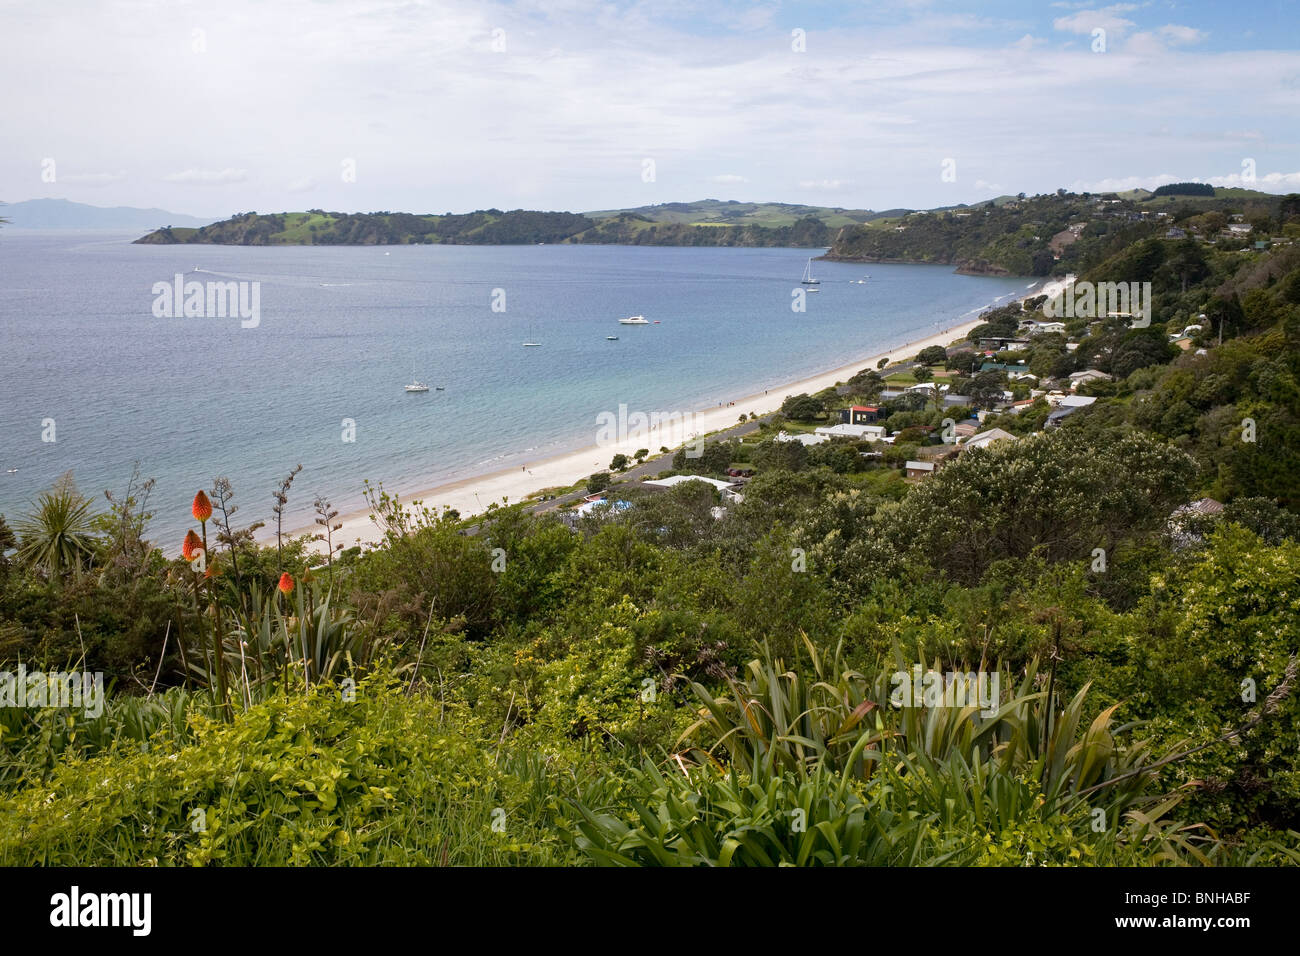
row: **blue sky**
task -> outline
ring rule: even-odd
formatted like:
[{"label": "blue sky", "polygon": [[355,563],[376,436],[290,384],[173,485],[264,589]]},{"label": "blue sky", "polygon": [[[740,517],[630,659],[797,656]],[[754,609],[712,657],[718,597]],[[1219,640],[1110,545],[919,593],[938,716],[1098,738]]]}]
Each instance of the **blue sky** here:
[{"label": "blue sky", "polygon": [[201,215],[311,208],[440,212],[488,207],[587,210],[706,198],[799,202],[865,208],[928,207],[1023,191],[1120,189],[1184,179],[1300,192],[1300,11],[1293,2],[920,2],[838,3],[551,0],[276,0],[72,0],[50,5],[0,0],[0,34],[9,39],[0,62],[1,200],[60,197],[102,205],[156,206]]}]

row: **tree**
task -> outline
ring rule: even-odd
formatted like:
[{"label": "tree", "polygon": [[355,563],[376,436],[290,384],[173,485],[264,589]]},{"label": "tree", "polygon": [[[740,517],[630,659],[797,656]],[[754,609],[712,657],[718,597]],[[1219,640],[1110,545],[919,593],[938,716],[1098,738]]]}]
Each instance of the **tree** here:
[{"label": "tree", "polygon": [[586,483],[586,490],[591,494],[595,494],[604,490],[610,485],[611,477],[609,472],[598,472],[589,476]]},{"label": "tree", "polygon": [[758,444],[753,453],[753,460],[756,467],[762,470],[775,470],[800,471],[806,466],[808,459],[808,449],[799,441],[780,441],[769,439]]},{"label": "tree", "polygon": [[945,359],[945,367],[949,370],[965,374],[971,373],[981,364],[981,360],[972,350],[962,350]]},{"label": "tree", "polygon": [[638,464],[642,462],[649,454],[649,449],[642,448],[637,450],[634,455],[634,457]]},{"label": "tree", "polygon": [[69,572],[77,574],[92,560],[96,541],[93,531],[93,518],[89,501],[77,491],[70,471],[59,478],[51,489],[39,494],[34,510],[21,517],[15,526],[21,543],[16,557],[21,562],[57,581]]},{"label": "tree", "polygon": [[918,382],[927,382],[933,379],[933,372],[927,367],[921,366],[913,369],[913,375]]},{"label": "tree", "polygon": [[877,364],[877,369],[882,370],[889,364],[889,360],[887,357],[881,359]]},{"label": "tree", "polygon": [[619,453],[614,455],[609,466],[612,471],[617,471],[621,472],[627,468],[629,464],[629,459],[625,454]]},{"label": "tree", "polygon": [[1022,560],[1036,553],[1046,561],[1082,560],[1099,547],[1111,555],[1119,542],[1163,531],[1173,508],[1185,502],[1196,465],[1189,456],[1144,433],[1135,432],[1118,439],[1109,431],[1094,445],[1063,429],[966,452],[912,490],[874,533],[887,539],[896,549],[967,584],[976,584],[992,563],[1008,558]]},{"label": "tree", "polygon": [[812,421],[822,414],[823,408],[821,403],[806,393],[788,397],[782,402],[781,411],[788,419],[796,421]]},{"label": "tree", "polygon": [[941,346],[930,346],[921,350],[917,357],[917,362],[923,365],[929,366],[942,364],[946,363],[947,355],[946,349]]}]

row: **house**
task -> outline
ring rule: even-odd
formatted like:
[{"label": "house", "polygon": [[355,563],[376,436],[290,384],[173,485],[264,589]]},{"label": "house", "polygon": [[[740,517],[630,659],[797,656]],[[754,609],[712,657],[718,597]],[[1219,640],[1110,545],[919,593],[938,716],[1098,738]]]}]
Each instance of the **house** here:
[{"label": "house", "polygon": [[1110,381],[1112,377],[1107,374],[1095,369],[1089,369],[1082,371],[1069,374],[1071,385],[1071,389],[1076,389],[1081,385],[1094,381]]},{"label": "house", "polygon": [[1035,403],[1035,397],[1014,402],[1009,406],[1008,411],[1012,414],[1019,414],[1026,409]]},{"label": "house", "polygon": [[995,442],[1003,440],[1016,440],[1016,436],[999,428],[994,428],[972,436],[963,444],[962,449],[967,450],[986,447]]},{"label": "house", "polygon": [[832,426],[822,426],[815,429],[814,434],[831,438],[842,437],[858,440],[879,441],[884,439],[887,429],[882,425],[862,425],[842,423]]},{"label": "house", "polygon": [[854,425],[871,425],[876,423],[879,419],[880,410],[878,406],[853,405],[848,408],[839,410],[840,423]]},{"label": "house", "polygon": [[1232,223],[1227,226],[1227,232],[1232,235],[1246,235],[1250,233],[1253,227],[1249,224],[1245,223]]},{"label": "house", "polygon": [[1221,514],[1225,506],[1216,500],[1208,497],[1179,507],[1172,512],[1167,523],[1167,528],[1175,548],[1183,548],[1200,542],[1203,536],[1197,532],[1205,530],[1204,523],[1200,519]]},{"label": "house", "polygon": [[700,476],[690,475],[677,475],[662,479],[648,480],[642,483],[649,486],[664,487],[672,487],[683,482],[700,481],[709,484],[719,491],[725,501],[736,503],[743,501],[743,496],[738,493],[739,484]]},{"label": "house", "polygon": [[786,442],[797,442],[809,447],[831,441],[830,436],[822,434],[815,434],[801,433],[793,434],[782,431],[775,436],[775,441]]},{"label": "house", "polygon": [[1086,407],[1095,403],[1098,399],[1094,396],[1065,395],[1053,401],[1049,398],[1049,404],[1053,404],[1057,407],[1078,408]]},{"label": "house", "polygon": [[1186,233],[1183,229],[1176,227],[1170,227],[1167,231],[1165,237],[1167,239],[1182,239],[1186,238]]},{"label": "house", "polygon": [[945,409],[956,407],[969,407],[975,402],[971,397],[963,395],[953,394],[945,394],[943,398],[943,404]]},{"label": "house", "polygon": [[1060,406],[1049,414],[1045,423],[1045,428],[1051,428],[1059,426],[1060,422],[1070,415],[1077,411],[1080,406]]},{"label": "house", "polygon": [[920,479],[933,474],[936,469],[936,463],[929,461],[922,461],[908,460],[905,464],[905,474],[908,479]]},{"label": "house", "polygon": [[955,435],[958,439],[965,438],[969,438],[976,434],[978,430],[978,421],[965,421],[955,425],[953,430]]},{"label": "house", "polygon": [[897,389],[886,389],[881,391],[880,398],[883,401],[889,401],[894,400],[906,394],[905,390]]}]

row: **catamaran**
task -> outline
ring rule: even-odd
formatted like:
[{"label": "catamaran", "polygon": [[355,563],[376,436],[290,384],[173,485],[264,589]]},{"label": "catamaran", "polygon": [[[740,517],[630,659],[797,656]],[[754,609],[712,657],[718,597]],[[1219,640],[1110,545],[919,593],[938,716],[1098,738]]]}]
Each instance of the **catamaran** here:
[{"label": "catamaran", "polygon": [[645,325],[651,323],[641,315],[637,315],[625,318],[619,318],[618,323],[626,325]]},{"label": "catamaran", "polygon": [[807,260],[807,264],[803,278],[801,280],[801,284],[808,285],[818,285],[820,280],[812,277],[811,270],[811,257]]}]

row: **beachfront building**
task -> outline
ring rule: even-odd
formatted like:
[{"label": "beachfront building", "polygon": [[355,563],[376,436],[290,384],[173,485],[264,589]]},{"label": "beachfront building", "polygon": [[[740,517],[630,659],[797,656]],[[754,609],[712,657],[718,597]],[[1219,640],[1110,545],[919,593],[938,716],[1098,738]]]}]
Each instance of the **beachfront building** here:
[{"label": "beachfront building", "polygon": [[695,481],[703,482],[712,486],[720,492],[724,500],[733,503],[740,503],[744,497],[738,493],[739,484],[700,476],[688,475],[676,475],[661,479],[648,480],[642,483],[649,486],[669,488],[684,482]]},{"label": "beachfront building", "polygon": [[830,441],[830,437],[825,435],[804,433],[789,433],[782,431],[775,436],[775,441],[788,442],[797,442],[809,447]]},{"label": "beachfront building", "polygon": [[822,426],[815,429],[815,435],[833,438],[838,437],[869,441],[879,441],[885,439],[886,431],[884,425],[854,424],[841,423],[833,426]]},{"label": "beachfront building", "polygon": [[878,406],[853,405],[848,408],[839,410],[840,423],[852,425],[874,425],[879,419],[880,410]]}]

